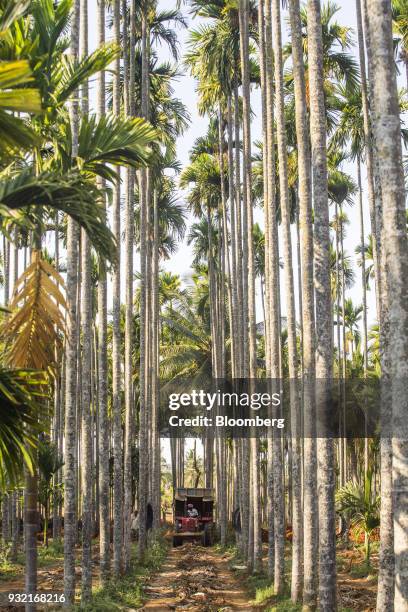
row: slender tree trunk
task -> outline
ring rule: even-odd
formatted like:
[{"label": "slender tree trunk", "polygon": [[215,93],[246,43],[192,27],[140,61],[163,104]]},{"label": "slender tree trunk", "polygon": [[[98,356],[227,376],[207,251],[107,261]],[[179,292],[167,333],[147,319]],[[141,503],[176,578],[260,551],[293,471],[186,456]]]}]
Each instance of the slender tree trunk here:
[{"label": "slender tree trunk", "polygon": [[2,540],[5,546],[9,542],[10,538],[10,527],[9,504],[9,494],[5,491],[2,496]]},{"label": "slender tree trunk", "polygon": [[10,560],[15,563],[17,560],[19,541],[20,528],[19,519],[19,490],[13,491],[12,495],[11,512],[12,510],[11,523],[11,537],[12,541],[10,553]]},{"label": "slender tree trunk", "polygon": [[[238,362],[238,376],[241,378],[247,375],[245,371],[246,352],[248,344],[248,330],[246,321],[244,295],[247,290],[244,286],[244,272],[247,268],[244,259],[243,232],[244,233],[241,205],[241,157],[240,118],[238,84],[234,85],[234,115],[235,137],[235,183],[236,211],[237,275],[238,281],[237,285],[238,305],[238,327],[241,340],[238,344],[237,358]],[[239,461],[240,465],[239,476],[239,499],[241,522],[241,533],[240,544],[242,552],[245,558],[247,554],[249,520],[248,515],[249,504],[248,451],[248,441],[244,439],[239,442]]]},{"label": "slender tree trunk", "polygon": [[232,310],[231,335],[231,340],[233,340],[232,351],[232,378],[237,378],[239,370],[239,353],[238,310],[238,294],[237,287],[238,283],[237,266],[237,241],[236,218],[236,203],[235,199],[233,145],[233,124],[232,101],[230,94],[227,101],[228,157],[229,198],[231,236],[231,277],[230,281],[232,294]]},{"label": "slender tree trunk", "polygon": [[[119,180],[114,187],[113,204],[113,232],[117,243],[116,266],[113,271],[112,278],[112,401],[113,427],[114,466],[113,489],[113,570],[116,577],[121,573],[122,565],[123,531],[123,510],[122,433],[121,372],[122,358],[120,318],[121,274],[121,219],[120,184]],[[113,111],[116,116],[120,116],[120,56],[115,61],[113,83]],[[120,45],[120,0],[114,0],[113,12],[114,38],[117,45]],[[123,15],[124,22],[127,15]]]},{"label": "slender tree trunk", "polygon": [[291,598],[294,603],[300,601],[303,578],[302,544],[301,471],[301,450],[299,434],[300,405],[297,381],[297,365],[298,359],[296,337],[296,318],[290,222],[290,207],[288,181],[287,145],[285,126],[283,69],[280,0],[272,0],[272,10],[274,42],[277,140],[279,161],[280,207],[282,219],[285,271],[285,289],[287,316],[288,350],[292,439],[291,473],[292,487],[292,565]]},{"label": "slender tree trunk", "polygon": [[152,364],[152,438],[153,444],[152,453],[152,496],[153,518],[153,527],[156,531],[160,526],[161,476],[161,462],[159,420],[159,400],[160,396],[159,391],[159,347],[160,333],[159,318],[160,314],[159,293],[159,253],[160,235],[158,202],[159,194],[155,187],[153,197],[153,263],[152,286],[152,309],[153,313],[152,320],[153,335],[152,342],[153,349]]},{"label": "slender tree trunk", "polygon": [[[38,481],[37,471],[35,469],[32,475],[27,473],[25,481],[25,501],[24,524],[25,569],[25,590],[27,594],[35,594],[37,590],[37,537],[39,518],[37,509]],[[25,606],[26,611],[34,610],[36,605],[28,602]]]},{"label": "slender tree trunk", "polygon": [[[124,383],[125,407],[125,422],[123,452],[124,457],[123,462],[124,466],[123,485],[124,489],[123,502],[123,570],[128,571],[130,563],[131,529],[132,497],[132,446],[131,439],[133,412],[133,384],[131,363],[132,343],[131,329],[133,314],[133,247],[134,231],[133,220],[134,192],[135,174],[133,169],[127,169],[125,173],[125,250],[124,259],[126,304],[125,311]],[[135,68],[134,52],[135,38],[134,24],[135,14],[134,2],[131,3],[131,39],[129,40],[128,24],[127,19],[127,2],[122,0],[122,28],[123,50],[123,70],[124,78],[123,89],[124,111],[126,116],[131,116],[134,111],[134,94],[130,95],[132,90],[134,93],[135,80],[134,74]]]},{"label": "slender tree trunk", "polygon": [[[330,274],[330,241],[327,172],[326,131],[326,120],[323,67],[323,48],[320,4],[320,0],[308,0],[307,8],[308,24],[309,89],[310,93],[310,126],[312,153],[314,218],[314,244],[316,319],[316,359],[317,403],[320,419],[325,419],[329,410],[329,387],[332,376],[332,320]],[[334,498],[335,484],[334,441],[327,433],[326,437],[318,438],[317,449],[318,471],[319,537],[319,603],[321,610],[333,611],[337,610],[336,595],[336,554],[335,531],[335,507]]]},{"label": "slender tree trunk", "polygon": [[[248,329],[248,338],[249,354],[244,361],[244,375],[253,379],[257,376],[255,301],[255,281],[253,235],[252,184],[251,149],[250,102],[249,42],[248,32],[249,20],[249,0],[240,0],[239,9],[240,44],[241,58],[243,101],[243,170],[244,174],[243,195],[243,289],[245,324],[245,330]],[[248,543],[249,565],[253,564],[253,570],[258,571],[261,565],[261,540],[259,495],[255,490],[258,485],[258,453],[259,441],[255,436],[250,438],[250,458],[252,490],[252,502],[249,527],[249,536],[253,535],[253,542]]]},{"label": "slender tree trunk", "polygon": [[[82,506],[82,576],[81,603],[90,601],[92,590],[92,456],[92,426],[91,403],[91,378],[92,356],[91,352],[92,324],[91,262],[91,252],[90,243],[85,231],[82,230],[81,242],[82,250],[81,255],[82,259],[81,266],[81,328],[82,350],[81,360],[82,370],[81,389],[82,393],[81,400],[81,464]],[[88,55],[88,0],[81,0],[80,51],[82,57]],[[88,93],[88,85],[86,82],[82,87],[82,112],[85,117],[89,110]]]},{"label": "slender tree trunk", "polygon": [[303,60],[303,53],[299,4],[298,0],[289,0],[290,21],[292,40],[292,53],[295,95],[296,128],[298,153],[299,191],[299,223],[300,227],[303,329],[303,405],[305,438],[304,443],[304,498],[303,502],[304,522],[304,580],[303,601],[306,607],[313,606],[316,596],[317,566],[317,524],[316,519],[317,511],[316,496],[316,444],[314,439],[315,413],[315,332],[314,309],[313,264],[313,238],[311,188],[311,164],[306,96],[305,71]]},{"label": "slender tree trunk", "polygon": [[8,304],[10,296],[10,244],[7,238],[3,234],[3,260],[4,280],[3,295],[4,305]]},{"label": "slender tree trunk", "polygon": [[92,585],[92,462],[92,425],[91,402],[91,323],[92,304],[91,295],[91,257],[89,240],[84,231],[82,231],[82,315],[81,319],[82,329],[82,385],[81,440],[82,502],[82,579],[81,602],[90,601]]},{"label": "slender tree trunk", "polygon": [[234,85],[234,119],[235,141],[235,192],[236,232],[236,252],[237,260],[236,264],[237,272],[237,310],[238,308],[237,316],[239,333],[243,340],[238,343],[237,350],[238,376],[242,378],[244,334],[245,330],[243,312],[243,286],[242,255],[242,230],[241,207],[241,162],[240,145],[241,141],[240,136],[240,122],[239,101],[238,86]]},{"label": "slender tree trunk", "polygon": [[[220,103],[218,111],[219,160],[221,183],[221,209],[219,212],[219,223],[222,227],[220,232],[220,247],[221,265],[220,285],[221,291],[220,302],[220,325],[221,329],[220,338],[220,358],[221,366],[219,374],[221,379],[225,378],[225,288],[226,282],[228,287],[229,313],[230,331],[233,326],[230,266],[229,262],[228,241],[227,216],[227,199],[225,190],[224,161],[224,142],[222,109]],[[221,546],[226,546],[227,530],[227,498],[225,438],[220,431],[217,436],[218,448],[218,454],[219,476],[218,487],[220,503],[220,514],[219,518],[220,526]]]},{"label": "slender tree trunk", "polygon": [[408,242],[406,230],[406,218],[404,176],[402,162],[398,93],[393,50],[391,5],[383,0],[368,0],[368,21],[371,45],[373,101],[374,118],[373,123],[379,166],[383,209],[382,214],[382,250],[381,257],[385,257],[385,265],[388,287],[389,328],[386,346],[390,367],[392,402],[392,493],[394,505],[394,533],[395,579],[394,609],[402,612],[408,610],[408,575],[406,569],[408,565],[408,442],[406,419],[408,405],[406,382],[408,371]]},{"label": "slender tree trunk", "polygon": [[375,212],[374,162],[373,143],[367,83],[366,68],[365,47],[361,4],[361,0],[356,0],[356,10],[359,58],[361,79],[361,89],[364,127],[364,134],[365,154],[367,173],[367,184],[371,231],[373,246],[373,253],[377,302],[377,316],[379,319],[379,310],[378,303],[380,290],[379,283],[379,276],[378,247],[378,233],[376,225]]},{"label": "slender tree trunk", "polygon": [[[99,418],[99,518],[100,536],[99,540],[100,556],[100,569],[102,583],[106,583],[109,578],[110,570],[110,525],[109,502],[109,430],[108,413],[107,376],[107,286],[106,263],[101,261],[99,270],[98,293],[98,359],[99,375],[98,396]],[[97,87],[97,113],[100,118],[105,114],[105,74],[103,70],[98,74]],[[98,44],[102,45],[105,41],[105,0],[98,0],[97,15],[97,30]]]},{"label": "slender tree trunk", "polygon": [[[388,278],[383,250],[382,196],[379,175],[379,166],[378,153],[376,147],[376,132],[374,128],[375,117],[373,113],[369,118],[369,126],[372,132],[367,133],[367,122],[365,117],[365,135],[367,144],[368,136],[372,138],[373,164],[373,210],[376,247],[377,256],[375,261],[377,297],[377,313],[380,329],[381,394],[381,426],[385,432],[380,438],[380,472],[381,494],[380,525],[379,575],[377,597],[377,608],[379,612],[392,611],[394,607],[394,567],[395,563],[394,550],[393,509],[392,489],[393,479],[392,432],[386,432],[392,419],[390,367],[388,346],[389,338],[389,321]],[[371,30],[369,22],[369,9],[367,0],[362,0],[364,29],[367,58],[368,89],[370,108],[374,104],[373,52],[371,44]],[[371,149],[366,143],[368,154]],[[360,57],[362,52],[360,43]]]},{"label": "slender tree trunk", "polygon": [[[266,285],[266,307],[269,314],[267,332],[268,338],[268,375],[272,380],[273,392],[276,392],[279,385],[280,371],[279,289],[278,246],[278,232],[276,210],[276,179],[275,148],[273,128],[275,120],[273,110],[273,77],[272,23],[271,2],[267,0],[265,4],[265,35],[266,82],[267,132],[267,144],[266,149],[267,161],[266,165],[267,177],[267,199],[265,203],[265,235]],[[274,528],[273,532],[274,540],[274,589],[277,594],[281,594],[284,587],[284,553],[285,531],[282,453],[282,448],[280,436],[274,432],[273,437],[269,436],[268,445],[268,453],[270,457],[269,468],[272,472],[268,479],[273,482],[273,498],[270,502],[270,508],[273,512]],[[273,537],[270,533],[270,545]]]},{"label": "slender tree trunk", "polygon": [[[76,474],[77,470],[76,461],[77,429],[76,416],[77,350],[78,341],[77,310],[78,257],[79,229],[76,223],[68,217],[67,238],[67,264],[66,287],[67,309],[66,354],[65,425],[64,502],[64,587],[65,603],[67,607],[73,604],[75,592],[75,553],[76,531]],[[74,61],[78,61],[79,45],[80,7],[80,0],[75,0],[73,8],[73,16],[71,26],[71,54]],[[72,152],[73,156],[77,155],[79,118],[77,96],[74,94],[70,110],[72,137]],[[27,583],[26,585],[28,592],[34,592]],[[27,546],[28,540],[26,535],[25,541]]]},{"label": "slender tree trunk", "polygon": [[[139,430],[139,535],[138,550],[139,560],[143,559],[146,546],[147,536],[146,526],[147,488],[148,484],[147,473],[148,466],[147,461],[148,444],[147,415],[146,373],[148,366],[148,315],[146,307],[147,301],[147,270],[146,265],[147,249],[148,211],[146,169],[141,169],[140,174],[139,188],[140,200],[140,263],[141,268],[140,295],[140,403]],[[148,44],[147,38],[148,32],[146,11],[145,7],[141,14],[142,34],[142,81],[141,85],[142,97],[141,103],[142,116],[147,118],[148,108],[146,84],[147,86],[148,56],[147,48]]]},{"label": "slender tree trunk", "polygon": [[[359,156],[357,160],[357,172],[359,196],[360,235],[361,253],[361,273],[363,309],[363,338],[364,368],[364,378],[367,378],[368,368],[368,335],[367,312],[367,297],[366,274],[366,261],[364,248],[365,244],[364,219],[363,200],[362,178],[361,175],[361,160]],[[365,432],[364,445],[364,471],[365,477],[367,476],[369,467],[369,457],[368,432],[366,426]]]}]

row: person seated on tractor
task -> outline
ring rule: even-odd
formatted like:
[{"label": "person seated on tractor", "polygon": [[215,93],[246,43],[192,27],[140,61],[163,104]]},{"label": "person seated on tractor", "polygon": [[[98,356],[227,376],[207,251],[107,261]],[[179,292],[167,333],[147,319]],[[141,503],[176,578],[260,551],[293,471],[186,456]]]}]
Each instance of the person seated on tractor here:
[{"label": "person seated on tractor", "polygon": [[199,517],[198,516],[199,514],[197,509],[190,503],[187,507],[187,513],[188,517],[193,518]]}]

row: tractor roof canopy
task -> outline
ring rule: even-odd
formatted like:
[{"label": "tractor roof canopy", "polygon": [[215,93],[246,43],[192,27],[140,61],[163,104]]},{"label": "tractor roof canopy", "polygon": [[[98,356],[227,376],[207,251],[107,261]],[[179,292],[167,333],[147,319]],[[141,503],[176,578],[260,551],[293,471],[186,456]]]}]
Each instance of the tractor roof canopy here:
[{"label": "tractor roof canopy", "polygon": [[181,501],[186,501],[191,498],[196,498],[197,500],[208,501],[214,501],[214,490],[211,488],[177,488],[175,494],[175,499]]}]

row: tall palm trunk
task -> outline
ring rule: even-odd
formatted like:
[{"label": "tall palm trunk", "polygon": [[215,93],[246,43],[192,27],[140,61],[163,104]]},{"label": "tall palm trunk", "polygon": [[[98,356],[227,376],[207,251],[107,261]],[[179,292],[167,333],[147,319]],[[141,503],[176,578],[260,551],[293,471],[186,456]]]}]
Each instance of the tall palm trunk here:
[{"label": "tall palm trunk", "polygon": [[[107,373],[107,285],[106,266],[105,262],[101,260],[100,265],[98,287],[98,358],[99,377],[98,396],[99,420],[99,517],[100,535],[99,539],[101,580],[104,584],[108,580],[110,571],[110,525],[109,502],[109,427],[108,418]],[[98,0],[97,11],[97,41],[100,46],[105,43],[105,0]],[[100,118],[105,114],[105,74],[103,70],[98,74],[97,85],[97,113]]]},{"label": "tall palm trunk", "polygon": [[303,406],[305,435],[304,444],[304,498],[303,502],[304,520],[304,581],[303,600],[305,605],[314,604],[317,574],[316,542],[317,538],[316,509],[316,448],[313,431],[315,420],[315,331],[314,308],[313,263],[313,236],[311,190],[311,165],[306,95],[305,72],[304,66],[299,1],[289,0],[290,19],[295,96],[296,132],[297,136],[299,185],[299,216],[301,255],[303,347]]},{"label": "tall palm trunk", "polygon": [[362,0],[356,0],[356,8],[358,43],[359,57],[361,80],[361,88],[363,115],[364,131],[365,158],[367,171],[367,186],[369,207],[371,230],[373,245],[373,252],[377,301],[377,318],[379,314],[378,302],[380,289],[379,284],[379,269],[377,253],[378,249],[377,240],[378,233],[376,228],[375,209],[374,167],[374,157],[368,93],[366,67],[365,48],[362,11],[361,4]]},{"label": "tall palm trunk", "polygon": [[[9,240],[3,235],[3,261],[4,279],[3,283],[4,289],[4,305],[7,306],[10,296],[10,254],[11,252]],[[9,505],[9,494],[5,491],[2,496],[2,540],[5,545],[7,544],[10,538]]]},{"label": "tall palm trunk", "polygon": [[236,222],[236,208],[234,182],[233,136],[233,118],[231,93],[227,101],[227,122],[228,144],[228,169],[229,189],[228,196],[230,213],[231,239],[231,266],[230,271],[231,275],[230,280],[232,303],[232,315],[231,328],[230,332],[232,345],[231,352],[231,362],[232,378],[237,378],[239,369],[238,344],[239,333],[238,332],[238,303],[237,284],[238,280],[237,275],[237,245]]},{"label": "tall palm trunk", "polygon": [[[241,200],[241,152],[240,119],[238,84],[238,75],[236,75],[236,81],[234,85],[234,116],[235,138],[235,184],[236,240],[237,262],[237,289],[238,307],[237,324],[241,340],[237,347],[237,361],[238,377],[245,377],[244,365],[248,343],[248,330],[246,322],[244,292],[245,294],[244,279],[244,265],[243,230]],[[238,475],[239,481],[239,502],[242,528],[240,542],[241,550],[245,557],[247,553],[249,496],[248,459],[248,441],[244,439],[238,442],[239,454],[238,460],[240,467]]]},{"label": "tall palm trunk", "polygon": [[302,514],[301,499],[301,448],[299,434],[300,405],[297,381],[298,371],[298,361],[296,337],[296,320],[290,221],[290,207],[288,181],[287,144],[285,126],[283,69],[280,0],[272,0],[272,10],[274,41],[276,103],[276,116],[280,190],[280,207],[282,218],[285,271],[285,289],[287,317],[289,374],[290,380],[290,395],[292,438],[291,474],[292,488],[292,566],[291,597],[293,602],[298,602],[301,596],[302,580],[302,551],[302,531],[301,518]]},{"label": "tall palm trunk", "polygon": [[[75,553],[76,531],[76,444],[76,431],[77,427],[76,418],[77,350],[78,335],[77,320],[77,304],[78,258],[79,228],[72,219],[68,217],[67,240],[67,266],[66,285],[67,313],[65,389],[65,452],[64,475],[64,593],[67,606],[73,604],[75,591]],[[79,47],[80,1],[75,0],[73,8],[73,16],[71,24],[71,54],[74,61],[78,60]],[[72,153],[74,157],[77,153],[79,120],[77,96],[74,94],[70,110],[70,114],[72,134]],[[26,535],[25,542],[28,549],[29,541]],[[27,591],[33,592],[27,583]]]},{"label": "tall palm trunk", "polygon": [[159,294],[159,249],[160,237],[159,220],[158,199],[159,195],[156,188],[153,195],[153,252],[152,297],[152,324],[153,332],[152,345],[153,351],[152,362],[152,439],[153,443],[152,454],[152,488],[153,526],[157,530],[160,526],[161,467],[161,454],[159,428],[159,359],[160,324],[159,310],[160,312]]},{"label": "tall palm trunk", "polygon": [[[120,575],[122,562],[123,530],[122,516],[123,508],[122,436],[121,369],[122,360],[120,318],[121,273],[120,266],[121,256],[120,181],[114,186],[113,205],[113,231],[117,244],[116,265],[112,275],[112,402],[113,424],[114,465],[113,488],[113,568],[115,576]],[[119,117],[120,111],[120,57],[118,56],[115,61],[113,83],[113,113]],[[113,12],[114,38],[117,45],[120,45],[120,0],[114,0]],[[127,15],[123,16],[124,23]]]},{"label": "tall palm trunk", "polygon": [[[260,64],[262,107],[263,153],[263,183],[265,226],[265,299],[263,294],[262,279],[261,284],[262,304],[264,316],[264,332],[267,376],[270,376],[270,357],[271,353],[270,346],[271,339],[270,332],[270,318],[271,312],[269,307],[270,291],[270,210],[268,189],[269,185],[268,163],[269,157],[268,122],[271,118],[272,107],[268,108],[268,104],[271,100],[271,84],[266,82],[271,75],[271,40],[266,41],[266,35],[271,36],[270,9],[270,2],[267,0],[267,9],[268,17],[267,24],[265,24],[265,1],[260,1],[258,7],[259,60]],[[272,437],[268,435],[267,473],[266,492],[266,510],[268,526],[268,573],[272,578],[274,574],[275,552],[273,497],[273,444]],[[268,307],[265,309],[265,301],[268,301]]]},{"label": "tall palm trunk", "polygon": [[248,283],[249,279],[249,238],[252,238],[249,233],[248,222],[248,209],[251,198],[249,194],[249,189],[251,182],[250,163],[251,165],[250,152],[250,122],[248,117],[250,100],[249,99],[250,94],[249,77],[249,70],[247,53],[248,41],[247,22],[248,0],[240,0],[239,8],[240,45],[242,80],[243,129],[243,184],[242,229],[242,255],[243,319],[243,363],[242,376],[248,377],[250,372],[250,349],[248,353],[249,341],[249,287]]},{"label": "tall palm trunk", "polygon": [[[219,160],[221,183],[221,211],[219,211],[219,222],[221,226],[220,245],[220,251],[222,262],[220,280],[221,294],[220,299],[221,305],[220,327],[221,325],[220,335],[221,368],[219,374],[221,379],[225,378],[225,315],[224,311],[225,301],[225,285],[227,284],[229,308],[229,316],[230,330],[233,330],[233,316],[230,262],[228,246],[227,205],[227,200],[225,187],[224,164],[224,149],[223,116],[220,103],[218,114]],[[220,526],[221,545],[225,547],[227,534],[227,495],[225,439],[221,433],[217,438],[218,448],[218,455],[217,462],[219,469],[219,479],[217,486],[219,492],[220,510],[219,518]],[[234,349],[235,341],[232,341],[231,352],[232,350],[231,359],[234,360]]]},{"label": "tall palm trunk", "polygon": [[12,514],[11,519],[11,540],[10,559],[14,564],[17,560],[19,541],[20,530],[19,517],[19,490],[12,492],[11,509]]},{"label": "tall palm trunk", "polygon": [[[277,324],[276,311],[272,307],[272,303],[276,304],[275,296],[271,293],[271,285],[275,287],[276,275],[272,281],[271,274],[273,263],[273,256],[271,250],[271,204],[274,200],[275,194],[273,176],[269,173],[274,172],[274,162],[273,135],[270,127],[273,122],[273,95],[272,86],[273,70],[271,4],[269,0],[261,4],[262,15],[264,19],[263,32],[263,42],[260,35],[260,48],[264,47],[264,60],[260,62],[264,70],[263,103],[265,108],[263,114],[264,141],[263,164],[264,179],[263,183],[264,191],[265,239],[265,304],[264,329],[266,360],[266,369],[267,377],[273,378],[272,369],[277,373],[277,368],[272,365],[273,358],[276,366],[279,360],[276,349],[277,335]],[[268,434],[267,469],[267,501],[266,505],[268,528],[268,574],[273,580],[275,575],[275,523],[274,500],[274,444],[272,434]],[[276,548],[281,548],[281,538]]]},{"label": "tall palm trunk", "polygon": [[[373,214],[374,218],[375,256],[377,311],[380,329],[381,393],[381,417],[382,427],[386,428],[392,420],[390,368],[388,345],[389,337],[389,317],[388,282],[385,258],[383,250],[382,196],[379,175],[379,159],[376,143],[375,117],[374,112],[368,119],[364,116],[365,137],[368,155],[371,149],[367,146],[368,138],[372,138],[373,164]],[[377,611],[382,612],[393,609],[394,603],[394,567],[395,563],[394,550],[393,507],[392,489],[393,485],[393,461],[391,435],[381,435],[380,446],[380,472],[381,494],[380,527],[379,574],[377,597]],[[363,18],[367,60],[367,72],[368,76],[367,87],[369,99],[370,111],[373,111],[374,99],[374,57],[371,42],[372,35],[369,19],[369,8],[367,0],[362,0]],[[360,57],[362,52],[360,42]],[[371,131],[367,131],[367,125]]]},{"label": "tall palm trunk", "polygon": [[[132,439],[133,399],[133,384],[131,363],[132,343],[131,324],[133,313],[133,241],[134,237],[133,216],[135,174],[133,169],[125,169],[125,242],[124,267],[126,304],[125,309],[124,386],[125,408],[125,422],[123,448],[123,553],[123,570],[128,571],[130,562],[131,526],[132,498]],[[127,14],[128,6],[126,0],[122,0],[122,29],[123,51],[123,100],[124,112],[126,116],[131,116],[131,90],[134,91],[135,80],[133,75],[135,67],[134,62],[134,25],[130,26],[131,41],[129,37]],[[133,1],[131,7],[131,19],[135,17],[135,9]],[[132,111],[134,108],[134,93],[132,99]]]},{"label": "tall palm trunk", "polygon": [[[81,474],[82,500],[82,577],[81,600],[84,603],[90,600],[92,588],[92,455],[92,425],[91,402],[91,371],[92,363],[91,346],[92,306],[91,279],[91,254],[90,243],[85,231],[81,230],[81,237],[81,325],[82,353],[81,358],[82,371],[81,390]],[[81,0],[80,41],[80,54],[85,57],[88,53],[88,0]],[[89,94],[87,82],[82,87],[81,95],[82,99],[82,113],[85,117],[89,110],[88,98]]]},{"label": "tall palm trunk", "polygon": [[235,198],[236,226],[236,252],[237,260],[236,264],[237,272],[237,303],[238,311],[237,316],[239,333],[242,341],[238,343],[237,352],[238,376],[242,377],[243,364],[244,358],[245,330],[243,310],[244,301],[243,300],[243,282],[242,259],[242,229],[241,206],[241,160],[240,147],[241,143],[240,132],[240,120],[239,103],[238,84],[234,85],[234,118],[235,140]]},{"label": "tall palm trunk", "polygon": [[[245,327],[248,331],[248,339],[249,353],[244,359],[244,376],[254,379],[257,373],[256,348],[255,278],[253,237],[252,182],[251,151],[250,100],[249,43],[249,0],[240,0],[239,9],[240,44],[242,79],[243,105],[243,245],[243,288]],[[260,502],[258,492],[258,453],[259,441],[255,436],[250,438],[250,501],[250,518],[248,528],[248,535],[251,540],[248,544],[249,564],[253,566],[254,570],[258,570],[261,564]]]},{"label": "tall palm trunk", "polygon": [[[57,375],[55,380],[54,403],[54,425],[53,440],[56,446],[58,453],[62,455],[62,450],[60,440],[62,433],[62,381],[64,373],[64,364],[62,364],[62,371]],[[58,469],[53,478],[54,489],[53,492],[53,541],[60,537],[60,505],[58,493],[61,475]],[[55,217],[54,240],[54,252],[55,268],[59,273],[59,215],[57,211]]]},{"label": "tall palm trunk", "polygon": [[92,304],[91,293],[91,256],[89,240],[82,230],[82,294],[81,299],[82,311],[81,316],[82,338],[82,383],[81,444],[82,504],[82,579],[81,601],[85,602],[91,598],[92,579],[92,460],[92,425],[91,402],[91,323]]},{"label": "tall palm trunk", "polygon": [[[148,442],[147,413],[146,372],[148,368],[148,315],[146,307],[147,303],[147,270],[146,266],[147,248],[148,214],[147,191],[147,180],[146,169],[141,169],[140,174],[139,188],[140,210],[140,265],[141,271],[140,294],[140,373],[139,377],[140,385],[139,441],[139,536],[138,549],[139,561],[143,558],[146,546],[147,535],[146,528],[147,489],[148,483],[147,474],[148,466],[147,462]],[[144,7],[141,16],[142,38],[142,80],[141,87],[142,95],[141,106],[142,116],[147,118],[148,108],[146,85],[147,85],[148,57],[147,49],[148,45],[147,37],[148,35],[146,7]],[[131,49],[133,54],[133,45]]]},{"label": "tall palm trunk", "polygon": [[8,239],[3,234],[3,261],[4,279],[3,296],[4,304],[7,305],[9,301],[10,293],[10,243]]},{"label": "tall palm trunk", "polygon": [[[268,377],[272,378],[272,383],[275,388],[280,376],[280,352],[279,307],[278,232],[276,210],[276,182],[275,149],[273,127],[274,123],[273,100],[273,63],[271,2],[267,0],[265,4],[265,46],[267,133],[266,147],[267,197],[265,204],[265,250],[266,282],[267,338],[267,361]],[[274,527],[270,534],[269,544],[274,546],[273,559],[274,563],[273,572],[275,593],[281,594],[284,586],[284,501],[281,441],[279,435],[270,435],[268,441],[269,473],[268,478],[269,482],[270,510],[273,514]],[[270,552],[270,563],[273,556]]]},{"label": "tall palm trunk", "polygon": [[395,579],[394,609],[402,612],[408,610],[408,578],[406,570],[408,563],[408,468],[407,464],[408,450],[408,440],[406,418],[408,408],[405,384],[408,371],[408,298],[407,294],[408,272],[408,241],[406,231],[405,193],[402,160],[398,95],[393,49],[391,4],[377,0],[367,2],[372,64],[373,110],[373,125],[379,165],[382,199],[382,248],[381,257],[385,258],[388,287],[389,326],[385,349],[388,353],[390,367],[392,402],[392,495],[394,503],[394,533]]},{"label": "tall palm trunk", "polygon": [[[308,24],[309,89],[310,93],[310,126],[312,154],[314,221],[315,289],[316,311],[316,357],[317,403],[320,419],[325,419],[329,410],[329,393],[328,389],[332,376],[332,323],[330,273],[330,241],[327,171],[326,134],[326,119],[323,74],[323,51],[320,0],[308,0],[307,8]],[[336,576],[335,515],[334,493],[335,487],[334,441],[327,433],[326,437],[318,438],[317,448],[319,495],[319,600],[321,610],[336,611]]]}]

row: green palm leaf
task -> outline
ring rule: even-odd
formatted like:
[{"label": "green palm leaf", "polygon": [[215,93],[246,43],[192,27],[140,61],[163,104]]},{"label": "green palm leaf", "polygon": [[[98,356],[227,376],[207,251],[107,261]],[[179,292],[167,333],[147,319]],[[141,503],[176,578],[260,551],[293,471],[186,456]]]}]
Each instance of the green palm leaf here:
[{"label": "green palm leaf", "polygon": [[77,64],[68,56],[63,56],[58,71],[56,71],[55,79],[57,83],[54,93],[55,101],[59,106],[65,103],[78,90],[79,86],[94,75],[102,70],[107,69],[114,59],[120,53],[120,49],[114,44],[107,44],[100,47]]},{"label": "green palm leaf", "polygon": [[39,92],[33,88],[26,88],[21,86],[32,82],[32,73],[28,61],[20,61],[0,62],[0,154],[5,157],[17,149],[22,149],[31,147],[36,139],[35,134],[23,120],[7,113],[6,111],[11,111],[31,113],[37,113],[41,112],[41,103]]},{"label": "green palm leaf", "polygon": [[31,0],[8,0],[2,3],[2,13],[0,17],[0,38],[3,37],[14,21],[24,14],[31,2]]},{"label": "green palm leaf", "polygon": [[0,367],[0,488],[17,485],[23,474],[24,467],[32,471],[35,453],[38,443],[38,433],[46,429],[45,420],[45,413],[42,402],[44,398],[48,380],[44,373],[30,370],[16,369],[7,369]]},{"label": "green palm leaf", "polygon": [[97,120],[95,116],[82,120],[79,137],[78,161],[83,170],[88,171],[111,180],[116,177],[115,172],[106,164],[138,167],[147,163],[151,154],[150,146],[155,140],[156,134],[154,129],[144,120],[140,118],[127,119],[111,116],[106,116]]},{"label": "green palm leaf", "polygon": [[99,254],[110,261],[114,260],[115,246],[114,237],[106,225],[104,210],[100,204],[100,192],[96,186],[95,182],[74,171],[62,176],[45,173],[36,177],[29,171],[22,171],[15,177],[3,180],[0,185],[0,216],[10,214],[8,210],[17,211],[24,209],[29,211],[30,207],[47,206],[65,213],[74,219],[79,225],[85,229],[94,247]]}]

